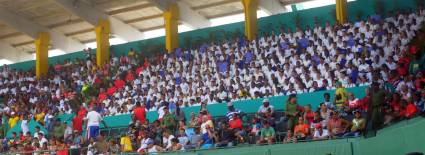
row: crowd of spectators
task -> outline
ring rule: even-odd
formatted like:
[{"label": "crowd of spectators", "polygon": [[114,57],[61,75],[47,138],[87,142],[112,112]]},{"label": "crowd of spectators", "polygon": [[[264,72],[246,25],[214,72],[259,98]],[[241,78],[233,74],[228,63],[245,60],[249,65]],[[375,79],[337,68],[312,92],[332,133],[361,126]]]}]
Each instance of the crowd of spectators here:
[{"label": "crowd of spectators", "polygon": [[[409,43],[419,33],[423,35],[422,25],[425,15],[424,10],[419,9],[415,12],[398,13],[391,17],[386,18],[376,15],[365,21],[332,26],[328,23],[323,27],[318,23],[312,28],[308,27],[304,30],[297,28],[294,32],[290,29],[263,35],[256,40],[248,41],[243,38],[217,43],[205,44],[195,49],[176,49],[174,53],[158,55],[151,59],[142,57],[140,53],[130,49],[128,55],[112,55],[110,62],[102,67],[98,67],[90,49],[86,50],[87,58],[54,65],[49,70],[50,74],[37,80],[33,71],[18,71],[3,65],[0,76],[0,94],[4,101],[4,105],[1,111],[1,152],[17,152],[40,151],[39,154],[65,154],[71,149],[89,154],[100,154],[124,152],[158,152],[233,146],[244,143],[259,144],[271,144],[277,142],[291,143],[306,140],[320,140],[347,137],[360,136],[367,127],[367,122],[371,122],[371,129],[378,129],[395,121],[413,117],[424,112],[425,92],[425,56],[418,46]],[[127,132],[118,138],[98,134],[100,124],[105,116],[114,116],[122,114],[132,114],[134,119],[129,126]],[[300,106],[297,102],[296,94],[305,93],[335,89],[335,96],[325,95],[320,107]],[[262,105],[256,114],[246,114],[233,106],[233,102],[248,99],[265,98]],[[225,118],[213,119],[205,105],[225,102],[229,110]],[[266,98],[279,95],[290,95],[283,112],[276,111]],[[360,99],[347,92],[346,88],[370,85],[365,97]],[[186,118],[182,107],[201,106],[199,113],[192,113],[190,118]],[[57,120],[56,115],[76,113],[71,124]],[[146,119],[146,111],[157,111],[160,117],[151,123]],[[6,132],[14,127],[19,121],[21,126],[21,133],[13,133],[6,139]],[[33,119],[39,124],[34,134],[29,131],[29,123]],[[48,133],[41,132],[40,126],[46,127]],[[82,128],[86,119],[87,131]]]}]

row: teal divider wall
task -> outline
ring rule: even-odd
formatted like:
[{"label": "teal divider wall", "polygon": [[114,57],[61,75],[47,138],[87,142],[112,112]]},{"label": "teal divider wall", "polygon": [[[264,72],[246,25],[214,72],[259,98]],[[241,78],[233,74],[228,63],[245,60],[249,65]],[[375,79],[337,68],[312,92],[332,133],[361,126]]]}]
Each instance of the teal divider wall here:
[{"label": "teal divider wall", "polygon": [[[323,93],[330,93],[333,97],[335,92],[333,89],[328,91],[323,91],[311,93],[308,93],[297,95],[299,104],[304,105],[311,104],[314,108],[319,106],[320,103],[323,102]],[[262,99],[254,99],[252,100],[237,101],[233,103],[236,109],[237,108],[247,113],[255,113],[262,104]],[[128,115],[124,115],[105,117],[105,121],[108,125],[108,127],[121,127],[128,126],[131,119],[131,114],[126,114]],[[213,117],[221,116],[225,116],[227,112],[227,105],[224,103],[219,103],[215,104],[211,104],[207,105],[207,109]],[[277,96],[269,98],[270,104],[274,106],[276,110],[284,110],[284,105],[288,97],[289,96]],[[361,98],[365,96],[365,91],[366,87],[356,87],[347,89],[349,92],[353,92],[356,97]],[[185,112],[186,118],[190,118],[190,113],[193,112],[197,115],[200,109],[200,106],[195,106],[191,107],[187,107],[182,110]],[[152,111],[147,113],[147,118],[151,122],[158,119],[158,115],[157,111]]]},{"label": "teal divider wall", "polygon": [[[330,90],[326,91],[322,91],[310,93],[306,93],[297,95],[299,105],[304,105],[311,104],[313,108],[317,108],[322,101],[323,103],[323,97],[324,93],[330,93],[331,97],[333,97],[335,92],[334,90]],[[262,99],[255,99],[251,100],[247,100],[239,101],[234,102],[234,106],[239,109],[247,113],[255,113],[262,104]],[[127,126],[131,120],[131,116],[129,113],[125,115],[113,116],[105,117],[105,121],[109,127],[123,127]],[[224,103],[219,103],[215,104],[211,104],[207,105],[207,109],[213,117],[221,116],[225,116],[227,112],[227,105]],[[284,110],[284,105],[288,97],[289,96],[276,96],[269,98],[270,104],[274,106],[276,110]],[[368,87],[363,86],[361,87],[348,88],[347,91],[354,93],[355,97],[362,98],[366,95],[364,90]],[[195,106],[183,108],[184,113],[185,111],[186,118],[190,118],[190,113],[193,112],[197,115],[199,111],[201,106]],[[147,112],[147,118],[151,122],[158,119],[158,115],[157,111]],[[73,118],[73,114],[67,114],[57,117],[64,121],[68,121]]]},{"label": "teal divider wall", "polygon": [[[30,120],[29,125],[29,130],[33,136],[34,132],[35,134],[35,127],[38,126],[39,126],[41,131],[43,131],[46,136],[48,133],[45,127],[34,120]],[[8,130],[8,132],[6,134],[7,137],[10,137],[14,131],[15,132],[18,134],[19,137],[19,132],[21,132],[21,122],[23,121],[19,121],[12,129]]]},{"label": "teal divider wall", "polygon": [[[286,13],[266,17],[259,19],[259,33],[265,32],[269,33],[273,31],[279,32],[280,27],[291,28],[294,32],[296,25],[303,27],[307,25],[313,27],[316,20],[322,25],[327,21],[334,24],[335,18],[335,5],[329,5],[327,6]],[[242,36],[244,31],[244,23],[241,22],[219,26],[191,31],[178,34],[180,47],[190,48],[193,47],[197,47],[202,43],[213,41],[220,41],[232,39],[236,36]],[[354,21],[358,17],[365,19],[367,16],[375,14],[375,8],[382,8],[384,13],[394,10],[408,10],[416,8],[416,0],[356,0],[358,1],[349,2],[348,6],[349,20]],[[159,37],[150,39],[132,42],[124,44],[111,46],[111,52],[115,55],[120,55],[128,53],[129,49],[133,48],[137,51],[141,51],[146,56],[151,56],[164,50],[165,37]],[[49,58],[49,64],[54,64],[57,62],[62,62],[66,59],[84,58],[84,53],[80,51],[73,53]],[[22,63],[11,64],[10,67],[16,69],[28,70],[34,67],[35,61],[20,62]]]}]

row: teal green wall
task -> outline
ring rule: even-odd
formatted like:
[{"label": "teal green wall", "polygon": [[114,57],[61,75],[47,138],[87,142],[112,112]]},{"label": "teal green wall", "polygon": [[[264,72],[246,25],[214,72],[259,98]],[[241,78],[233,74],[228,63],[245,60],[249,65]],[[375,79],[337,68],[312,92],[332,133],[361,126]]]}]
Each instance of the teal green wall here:
[{"label": "teal green wall", "polygon": [[[304,27],[307,25],[313,26],[316,18],[322,26],[327,21],[334,23],[334,16],[335,5],[321,7],[286,13],[266,17],[259,19],[259,33],[265,32],[269,33],[273,31],[279,32],[279,29],[283,26],[285,29],[290,28],[295,31],[295,23],[299,22],[300,26]],[[179,34],[179,41],[180,47],[188,48],[197,47],[202,43],[213,41],[222,41],[225,39],[232,39],[236,36],[243,36],[244,28],[243,22],[236,23],[185,32]],[[409,10],[416,7],[415,2],[417,0],[357,0],[348,4],[349,20],[354,21],[359,13],[360,11],[364,20],[367,16],[375,13],[375,7],[376,1],[381,1],[385,12],[397,9],[400,10]],[[151,56],[155,53],[162,52],[164,51],[164,37],[159,37],[150,39],[132,42],[120,45],[111,46],[112,53],[116,55],[126,54],[130,48],[134,48],[136,51],[140,51],[147,56]],[[49,58],[49,64],[54,64],[57,62],[62,62],[66,59],[84,58],[84,54],[80,51],[78,52]],[[27,70],[33,68],[35,61],[27,61],[10,65],[13,68]]]},{"label": "teal green wall", "polygon": [[[42,131],[47,135],[48,133],[45,127],[34,120],[31,120],[28,125],[29,129],[29,130],[32,134],[32,136],[35,132],[35,127],[38,126],[39,126],[41,131]],[[19,132],[21,132],[21,122],[23,121],[19,121],[12,129],[8,130],[7,134],[6,132],[7,137],[10,137],[13,132],[16,132],[19,137]]]},{"label": "teal green wall", "polygon": [[163,153],[167,155],[329,155],[327,154],[336,155],[404,155],[410,152],[425,152],[425,132],[422,131],[425,129],[425,118],[416,118],[411,120],[401,122],[393,126],[388,127],[378,132],[377,136],[367,139],[363,138],[345,139],[310,142],[302,142],[294,144],[280,144],[268,146],[258,146],[242,147],[230,149],[204,150],[188,152]]},{"label": "teal green wall", "polygon": [[[323,97],[324,93],[330,93],[331,97],[333,97],[335,92],[334,90],[329,90],[325,91],[321,91],[312,93],[306,93],[297,95],[297,100],[299,105],[304,105],[311,104],[313,108],[319,107],[319,104],[323,102]],[[239,101],[234,102],[235,108],[239,109],[246,113],[255,113],[262,104],[262,99],[255,99],[251,100],[247,100]],[[107,124],[109,128],[126,127],[130,123],[131,119],[131,114],[126,114],[128,115],[111,116],[103,118]],[[207,105],[207,109],[213,117],[221,116],[225,116],[227,112],[227,107],[226,103],[219,103],[215,104],[211,104]],[[283,110],[288,96],[275,96],[268,98],[270,103],[270,104],[274,106],[276,110]],[[368,87],[355,87],[353,88],[348,88],[347,91],[352,93],[358,98],[363,98],[365,95],[365,89]],[[185,111],[186,118],[190,118],[190,113],[193,112],[197,115],[199,111],[201,106],[196,106],[190,107],[183,108],[184,113]],[[147,112],[147,118],[151,122],[158,119],[158,115],[157,111]],[[65,114],[57,117],[62,121],[66,121],[70,122],[75,114]],[[9,137],[12,132],[17,132],[21,131],[20,122],[15,127],[8,131],[7,136]],[[36,121],[31,121],[30,126],[30,130],[33,134]]]},{"label": "teal green wall", "polygon": [[[327,92],[334,96],[335,90],[329,90],[327,91],[323,91],[311,93],[308,93],[297,95],[299,105],[304,105],[311,104],[313,108],[317,108],[322,101],[323,103],[323,94]],[[255,113],[262,104],[262,99],[255,99],[251,100],[238,101],[234,102],[234,106],[239,109],[247,113]],[[105,117],[105,121],[109,127],[124,127],[128,126],[128,125],[131,120],[131,114],[126,114],[128,115],[124,115]],[[225,116],[227,111],[227,107],[225,103],[217,104],[211,104],[207,105],[207,109],[213,117],[221,116]],[[284,110],[284,105],[288,97],[289,96],[277,96],[269,98],[270,104],[274,106],[276,110]],[[347,89],[348,92],[353,92],[356,98],[363,98],[365,95],[365,91],[366,87],[356,87]],[[183,108],[184,113],[185,111],[186,118],[190,118],[190,113],[193,112],[197,115],[201,106],[195,106],[193,107],[189,107]],[[158,119],[158,113],[155,111],[147,113],[147,117],[151,122]],[[58,117],[63,121],[67,121],[72,119],[74,115],[63,115]]]}]

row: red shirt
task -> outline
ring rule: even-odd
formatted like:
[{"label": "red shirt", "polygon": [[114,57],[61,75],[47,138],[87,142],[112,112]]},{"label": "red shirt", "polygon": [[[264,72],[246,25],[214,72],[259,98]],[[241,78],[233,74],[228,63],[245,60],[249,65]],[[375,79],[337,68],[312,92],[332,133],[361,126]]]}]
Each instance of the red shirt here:
[{"label": "red shirt", "polygon": [[370,97],[369,96],[365,96],[361,101],[360,106],[361,104],[361,109],[365,111],[369,110],[368,109],[368,105],[370,100]]},{"label": "red shirt", "polygon": [[243,129],[242,122],[239,118],[235,118],[237,119],[233,119],[229,121],[229,127],[232,129],[238,129],[242,130]]},{"label": "red shirt", "polygon": [[107,90],[107,94],[110,96],[113,96],[117,89],[118,88],[112,87]]},{"label": "red shirt", "polygon": [[151,65],[150,64],[146,59],[144,63],[144,68],[147,68]]},{"label": "red shirt", "polygon": [[78,112],[78,116],[83,117],[84,117],[87,112],[87,111],[84,107],[82,110],[81,108]]},{"label": "red shirt", "polygon": [[125,83],[123,80],[115,80],[114,83],[116,88],[119,89],[124,87]]},{"label": "red shirt", "polygon": [[126,76],[126,80],[131,82],[132,81],[134,80],[134,76],[133,76],[132,72],[128,72]]},{"label": "red shirt", "polygon": [[135,116],[136,120],[139,120],[141,124],[144,124],[146,120],[146,112],[144,107],[136,107],[134,110],[134,118]]},{"label": "red shirt", "polygon": [[62,65],[59,64],[55,65],[54,69],[56,70],[54,71],[61,71],[61,66]]},{"label": "red shirt", "polygon": [[406,108],[405,117],[410,118],[415,114],[419,111],[418,110],[416,106],[412,103],[409,103]]},{"label": "red shirt", "polygon": [[396,69],[399,75],[403,76],[407,75],[407,69],[404,67],[399,67]]},{"label": "red shirt", "polygon": [[400,111],[401,109],[401,105],[398,103],[400,102],[392,101],[390,105],[391,105],[391,108],[395,111]]},{"label": "red shirt", "polygon": [[141,75],[140,74],[143,70],[143,68],[142,67],[138,67],[136,70],[137,75]]},{"label": "red shirt", "polygon": [[96,77],[94,81],[94,83],[98,84],[102,84],[102,82],[101,78],[97,77]]},{"label": "red shirt", "polygon": [[82,131],[83,117],[79,116],[75,116],[77,117],[74,117],[72,121],[73,127],[74,130],[78,130],[81,134]]}]

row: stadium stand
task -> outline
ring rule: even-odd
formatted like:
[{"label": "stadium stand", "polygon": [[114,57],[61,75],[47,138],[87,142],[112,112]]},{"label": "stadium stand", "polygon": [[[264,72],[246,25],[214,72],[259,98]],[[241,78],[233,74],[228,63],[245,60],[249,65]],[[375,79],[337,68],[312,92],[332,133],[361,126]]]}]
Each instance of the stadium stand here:
[{"label": "stadium stand", "polygon": [[[178,48],[171,53],[156,54],[150,58],[143,56],[138,48],[128,48],[127,54],[113,53],[109,62],[102,67],[96,65],[96,57],[90,49],[68,57],[54,58],[64,60],[51,65],[48,76],[37,79],[29,62],[3,66],[0,77],[0,94],[3,100],[1,132],[1,152],[5,154],[116,154],[120,153],[135,154],[167,152],[171,154],[279,154],[284,151],[289,154],[402,154],[421,150],[420,140],[411,140],[423,138],[424,119],[416,116],[424,115],[425,87],[424,21],[425,13],[421,6],[413,10],[404,10],[385,15],[372,14],[367,18],[350,23],[337,24],[329,22],[317,23],[312,28],[306,25],[291,29],[267,32],[251,42],[240,36],[220,42],[203,42],[196,47]],[[299,12],[311,14],[318,10],[329,10],[331,6]],[[360,0],[347,6],[352,7],[370,2]],[[264,22],[284,15],[265,17]],[[375,149],[384,145],[386,149]],[[267,29],[262,23],[259,28]]]}]

